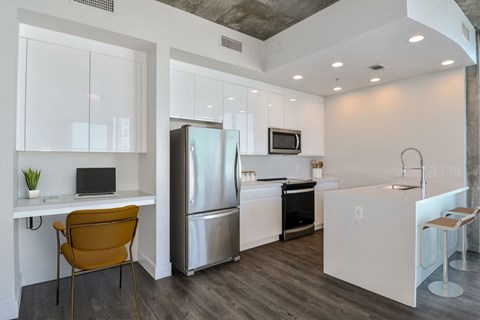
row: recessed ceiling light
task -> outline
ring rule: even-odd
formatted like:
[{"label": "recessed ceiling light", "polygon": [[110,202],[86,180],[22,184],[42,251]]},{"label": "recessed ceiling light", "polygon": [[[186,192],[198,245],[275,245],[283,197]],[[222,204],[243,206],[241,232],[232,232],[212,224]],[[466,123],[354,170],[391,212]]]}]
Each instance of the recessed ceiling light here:
[{"label": "recessed ceiling light", "polygon": [[249,92],[253,93],[258,93],[258,90],[254,89]]},{"label": "recessed ceiling light", "polygon": [[445,61],[444,61],[440,64],[444,66],[445,66],[453,64],[455,62],[452,60],[447,60]]},{"label": "recessed ceiling light", "polygon": [[337,68],[343,66],[343,63],[341,62],[334,62],[331,66],[335,68]]},{"label": "recessed ceiling light", "polygon": [[343,89],[340,87],[336,87],[332,89],[335,91],[339,91]]},{"label": "recessed ceiling light", "polygon": [[291,98],[290,100],[291,102],[295,102],[298,100],[294,98]]},{"label": "recessed ceiling light", "polygon": [[240,110],[240,113],[245,113],[245,111],[244,110]]},{"label": "recessed ceiling light", "polygon": [[208,108],[212,108],[214,106],[210,105],[205,106]]},{"label": "recessed ceiling light", "polygon": [[293,78],[295,80],[299,80],[303,78],[303,76],[301,75],[294,75]]},{"label": "recessed ceiling light", "polygon": [[268,104],[268,107],[272,107],[272,104]]},{"label": "recessed ceiling light", "polygon": [[372,82],[377,82],[381,80],[380,78],[373,78],[369,81]]},{"label": "recessed ceiling light", "polygon": [[232,101],[236,99],[233,97],[228,97],[227,100]]},{"label": "recessed ceiling light", "polygon": [[420,35],[415,35],[417,36],[412,36],[408,41],[412,43],[420,42],[420,41],[424,40],[424,36]]}]

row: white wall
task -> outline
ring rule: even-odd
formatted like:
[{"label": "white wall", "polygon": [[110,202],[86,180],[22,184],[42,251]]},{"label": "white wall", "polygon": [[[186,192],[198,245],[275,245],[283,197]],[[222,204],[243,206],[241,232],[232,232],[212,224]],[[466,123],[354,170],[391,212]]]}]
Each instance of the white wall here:
[{"label": "white wall", "polygon": [[242,166],[242,170],[255,170],[257,178],[273,178],[286,177],[292,179],[296,178],[299,179],[304,179],[311,178],[311,166],[310,162],[313,158],[317,161],[321,161],[323,157],[307,157],[291,155],[270,155],[266,156],[241,156]]},{"label": "white wall", "polygon": [[0,8],[0,28],[1,32],[0,51],[0,99],[2,103],[0,122],[0,138],[1,142],[0,155],[1,162],[0,169],[0,179],[2,183],[0,189],[0,237],[2,245],[0,247],[0,295],[0,318],[14,318],[18,315],[19,293],[18,256],[15,251],[16,246],[15,239],[16,235],[15,228],[16,223],[13,219],[13,206],[16,193],[16,166],[15,142],[16,90],[18,27],[16,21],[16,11],[12,1],[2,1]]},{"label": "white wall", "polygon": [[[465,173],[466,120],[465,115],[465,69],[460,68],[376,86],[343,94],[330,96],[325,99],[325,173],[339,177],[340,188],[380,183],[398,178],[401,174],[400,154],[407,147],[417,147],[423,154],[426,166],[427,184],[429,177],[448,179],[462,179]],[[415,166],[419,164],[418,155],[409,151],[405,156],[406,166]],[[460,168],[460,176],[442,175],[446,171],[451,174],[456,168]],[[417,173],[408,172],[418,177]]]}]

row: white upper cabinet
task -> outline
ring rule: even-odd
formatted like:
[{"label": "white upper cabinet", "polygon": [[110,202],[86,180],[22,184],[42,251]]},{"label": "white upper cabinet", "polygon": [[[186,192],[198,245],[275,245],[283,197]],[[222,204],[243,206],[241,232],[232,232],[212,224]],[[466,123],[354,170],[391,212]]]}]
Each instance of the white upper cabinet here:
[{"label": "white upper cabinet", "polygon": [[269,92],[268,97],[268,123],[269,127],[278,128],[284,128],[284,112],[285,107],[284,96],[280,94]]},{"label": "white upper cabinet", "polygon": [[89,91],[89,52],[59,45],[32,40],[28,40],[25,103],[25,150],[40,151],[88,151],[89,143],[89,103],[88,99]]},{"label": "white upper cabinet", "polygon": [[324,108],[323,104],[319,102],[317,103],[303,100],[299,100],[299,125],[302,132],[302,151],[301,155],[306,156],[324,156]]},{"label": "white upper cabinet", "polygon": [[222,122],[223,116],[223,83],[222,81],[195,75],[195,119],[200,120],[214,122]]},{"label": "white upper cabinet", "polygon": [[247,129],[247,154],[256,155],[268,155],[268,92],[256,89],[250,88],[248,90],[248,108]]},{"label": "white upper cabinet", "polygon": [[283,128],[287,129],[291,129],[298,130],[299,128],[299,103],[297,99],[292,97],[286,97],[285,101],[284,116],[284,124]]},{"label": "white upper cabinet", "polygon": [[170,70],[170,102],[170,117],[190,119],[194,119],[195,115],[195,107],[194,103],[195,95],[195,79],[194,75],[185,72],[174,70]]},{"label": "white upper cabinet", "polygon": [[243,86],[225,82],[223,90],[223,129],[232,129],[240,131],[240,154],[247,154],[247,88]]},{"label": "white upper cabinet", "polygon": [[91,40],[38,28],[33,28],[37,31],[22,30],[19,46],[17,121],[17,150],[36,151],[75,151],[132,152],[146,152],[146,54],[141,52]]},{"label": "white upper cabinet", "polygon": [[142,65],[138,62],[95,53],[91,53],[90,111],[90,150],[106,152],[141,152],[142,118]]},{"label": "white upper cabinet", "polygon": [[16,138],[16,150],[25,150],[25,105],[26,73],[27,46],[27,39],[23,38],[19,38],[18,59],[18,64],[17,68],[18,72],[17,81],[17,115]]}]

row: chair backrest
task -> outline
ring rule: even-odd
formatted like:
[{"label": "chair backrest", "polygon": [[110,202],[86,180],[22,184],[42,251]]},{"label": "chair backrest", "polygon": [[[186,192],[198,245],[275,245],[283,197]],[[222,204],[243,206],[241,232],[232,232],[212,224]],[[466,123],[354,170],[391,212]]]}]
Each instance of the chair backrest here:
[{"label": "chair backrest", "polygon": [[464,225],[468,224],[474,221],[475,217],[479,210],[479,208],[476,208],[472,214],[464,216],[459,220],[459,224],[458,226],[460,227]]},{"label": "chair backrest", "polygon": [[126,206],[126,207],[107,209],[87,210],[80,210],[74,211],[67,216],[66,223],[66,228],[69,242],[71,247],[82,250],[97,250],[108,249],[118,247],[132,242],[134,238],[138,220],[138,212],[139,210],[137,206]]}]

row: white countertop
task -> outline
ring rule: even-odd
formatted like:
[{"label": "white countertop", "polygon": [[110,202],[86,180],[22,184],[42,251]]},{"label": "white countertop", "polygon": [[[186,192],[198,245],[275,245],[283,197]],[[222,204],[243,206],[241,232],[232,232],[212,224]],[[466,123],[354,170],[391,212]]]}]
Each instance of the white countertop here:
[{"label": "white countertop", "polygon": [[374,198],[381,198],[385,199],[388,198],[393,200],[417,202],[420,203],[425,202],[468,190],[468,186],[463,185],[457,182],[440,181],[436,180],[427,181],[425,190],[417,188],[406,190],[397,190],[381,189],[381,187],[393,184],[418,186],[418,182],[414,183],[403,181],[392,183],[378,185],[358,187],[331,191],[340,194],[345,194],[356,195]]},{"label": "white countertop", "polygon": [[75,210],[80,210],[96,208],[96,209],[116,207],[130,205],[135,205],[142,206],[155,204],[155,196],[138,190],[132,190],[130,191],[118,191],[117,196],[112,197],[81,199],[75,199],[73,195],[60,195],[60,201],[45,202],[45,197],[40,197],[36,199],[31,199],[19,198],[14,208],[14,219],[36,216],[45,216],[69,213]]},{"label": "white countertop", "polygon": [[[241,184],[242,189],[262,188],[275,187],[280,186],[281,188],[282,182],[278,181],[256,181],[254,182],[242,182],[242,186]],[[317,182],[317,184],[320,184],[324,182],[337,182],[338,180],[337,178],[333,177],[313,178],[309,177],[307,178],[291,178],[294,179],[300,179],[304,180],[311,179]]]}]

